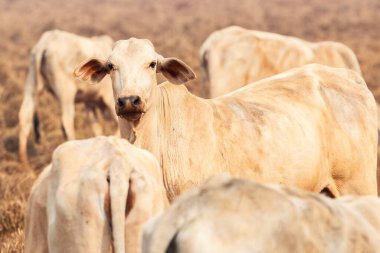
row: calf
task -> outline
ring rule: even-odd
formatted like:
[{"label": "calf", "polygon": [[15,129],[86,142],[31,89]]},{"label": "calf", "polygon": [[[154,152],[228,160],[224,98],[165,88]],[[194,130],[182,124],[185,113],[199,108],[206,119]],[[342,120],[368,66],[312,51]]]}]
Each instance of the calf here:
[{"label": "calf", "polygon": [[44,33],[38,42],[33,48],[30,56],[29,69],[25,84],[23,101],[19,113],[19,152],[20,160],[25,167],[29,167],[27,152],[27,139],[34,121],[35,138],[38,142],[40,135],[38,127],[40,122],[36,113],[37,99],[44,87],[56,97],[60,104],[61,110],[61,119],[64,132],[66,136],[69,140],[75,139],[74,122],[75,106],[74,102],[81,102],[85,103],[91,126],[96,135],[101,134],[102,130],[97,118],[96,108],[104,109],[108,108],[113,116],[117,120],[114,110],[114,104],[112,90],[109,84],[110,80],[104,80],[103,85],[96,87],[85,86],[72,77],[72,70],[77,62],[92,56],[95,57],[104,57],[110,53],[112,48],[113,40],[107,36],[103,36],[87,38],[66,32],[57,30],[53,30]]}]

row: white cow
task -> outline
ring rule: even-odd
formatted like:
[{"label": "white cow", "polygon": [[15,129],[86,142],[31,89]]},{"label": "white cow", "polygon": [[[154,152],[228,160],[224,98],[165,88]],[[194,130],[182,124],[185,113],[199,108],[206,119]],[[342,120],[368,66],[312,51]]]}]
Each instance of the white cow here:
[{"label": "white cow", "polygon": [[185,194],[173,202],[172,206],[160,216],[152,220],[145,226],[143,240],[143,253],[162,253],[166,252],[175,253],[209,253],[240,252],[263,253],[303,253],[307,252],[320,253],[380,253],[380,200],[375,196],[347,196],[335,199],[331,199],[315,193],[309,193],[293,188],[274,185],[263,185],[246,180],[227,177],[216,177],[206,183],[198,189]]},{"label": "white cow", "polygon": [[[169,200],[211,176],[222,172],[263,182],[275,182],[336,196],[344,194],[377,194],[376,176],[377,134],[377,117],[375,100],[359,73],[343,68],[336,68],[315,64],[308,65],[246,86],[234,92],[215,99],[204,99],[194,96],[183,86],[174,85],[194,79],[194,73],[186,64],[176,58],[165,58],[155,52],[154,47],[150,41],[133,38],[116,42],[112,52],[106,60],[92,59],[86,61],[76,69],[75,74],[83,80],[99,81],[109,73],[112,79],[116,106],[122,138],[126,138],[135,145],[148,150],[153,153],[160,162]],[[157,85],[156,72],[162,73],[171,83],[167,82]]]},{"label": "white cow", "polygon": [[294,37],[259,31],[245,29],[237,26],[232,26],[213,32],[205,41],[200,50],[200,57],[202,70],[206,79],[204,83],[208,83],[209,97],[216,97],[225,94],[252,82],[286,71],[292,68],[299,67],[308,64],[317,63],[334,67],[343,67],[351,69],[361,73],[360,67],[357,59],[352,50],[342,43],[327,41],[315,43],[308,42]]},{"label": "white cow", "polygon": [[89,116],[89,120],[95,134],[99,135],[102,131],[101,127],[96,117],[95,109],[100,108],[103,110],[108,108],[117,121],[114,110],[112,90],[110,86],[110,80],[104,80],[103,85],[95,87],[85,86],[72,77],[72,70],[78,62],[90,57],[104,57],[110,53],[112,48],[113,40],[107,36],[103,36],[87,38],[59,30],[53,30],[44,33],[38,42],[33,48],[30,56],[29,69],[24,90],[24,97],[19,114],[19,124],[20,128],[19,137],[19,150],[20,160],[25,167],[29,167],[27,152],[27,139],[32,127],[33,120],[36,140],[39,141],[38,117],[35,111],[37,103],[37,98],[44,87],[56,97],[60,104],[61,110],[61,120],[65,135],[70,140],[75,139],[74,122],[75,102],[81,102],[85,103]]},{"label": "white cow", "polygon": [[168,204],[162,181],[162,177],[158,162],[153,155],[146,151],[134,147],[125,140],[115,137],[97,137],[92,139],[66,142],[58,147],[53,153],[52,164],[46,167],[34,184],[28,202],[25,233],[25,253],[51,253],[55,252],[90,253],[100,252],[107,253],[113,248],[115,253],[136,252],[141,252],[142,225],[151,217],[161,211]]}]

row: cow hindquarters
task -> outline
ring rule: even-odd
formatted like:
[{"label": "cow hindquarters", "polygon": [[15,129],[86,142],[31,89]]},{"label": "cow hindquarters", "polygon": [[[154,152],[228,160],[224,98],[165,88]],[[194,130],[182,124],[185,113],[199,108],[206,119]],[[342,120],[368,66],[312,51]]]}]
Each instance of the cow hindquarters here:
[{"label": "cow hindquarters", "polygon": [[108,191],[108,187],[105,174],[94,171],[88,171],[85,176],[81,177],[80,180],[71,180],[69,184],[60,184],[56,192],[50,192],[51,207],[49,209],[49,227],[48,236],[49,252],[82,253],[88,252],[99,253],[108,253],[111,247],[111,228],[104,209],[105,203],[105,197]]},{"label": "cow hindquarters", "polygon": [[48,240],[47,233],[48,229],[47,210],[48,203],[47,202],[47,198],[48,182],[51,169],[51,165],[48,165],[39,176],[35,182],[32,188],[31,193],[28,200],[27,211],[25,219],[25,244],[24,253],[48,253]]}]

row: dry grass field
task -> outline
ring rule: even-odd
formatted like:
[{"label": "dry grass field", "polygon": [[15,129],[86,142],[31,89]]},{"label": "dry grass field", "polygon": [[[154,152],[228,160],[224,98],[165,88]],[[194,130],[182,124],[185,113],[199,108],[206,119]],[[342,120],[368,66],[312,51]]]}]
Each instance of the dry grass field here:
[{"label": "dry grass field", "polygon": [[[187,62],[198,74],[198,79],[186,85],[193,92],[203,96],[198,59],[198,51],[203,41],[212,31],[233,24],[255,29],[295,36],[311,41],[332,40],[343,42],[353,49],[359,59],[365,80],[380,102],[380,2],[376,0],[341,0],[331,1],[309,0],[225,0],[221,1],[205,0],[88,0],[84,1],[40,0],[0,0],[0,162],[0,252],[21,252],[23,245],[23,225],[26,202],[34,176],[22,170],[18,162],[18,113],[23,95],[23,86],[27,71],[28,58],[30,50],[44,31],[56,28],[86,36],[108,34],[116,40],[132,37],[148,38],[156,45],[157,51],[166,56],[175,56]],[[38,110],[41,121],[42,142],[36,145],[31,137],[27,149],[34,169],[37,175],[49,161],[54,148],[64,141],[60,125],[58,102],[46,91],[40,96]],[[90,137],[92,133],[84,118],[84,107],[77,104],[77,113],[75,125],[78,138]],[[110,133],[115,126],[109,123],[106,130]]]}]

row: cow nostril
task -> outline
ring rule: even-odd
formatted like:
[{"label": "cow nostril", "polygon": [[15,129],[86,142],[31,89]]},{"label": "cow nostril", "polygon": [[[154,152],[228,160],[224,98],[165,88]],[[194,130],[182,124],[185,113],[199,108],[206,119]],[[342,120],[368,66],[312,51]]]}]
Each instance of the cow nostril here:
[{"label": "cow nostril", "polygon": [[131,97],[131,103],[135,106],[139,106],[141,104],[141,100],[139,96],[135,96]]},{"label": "cow nostril", "polygon": [[124,107],[126,103],[126,98],[118,98],[117,103],[119,107]]}]

